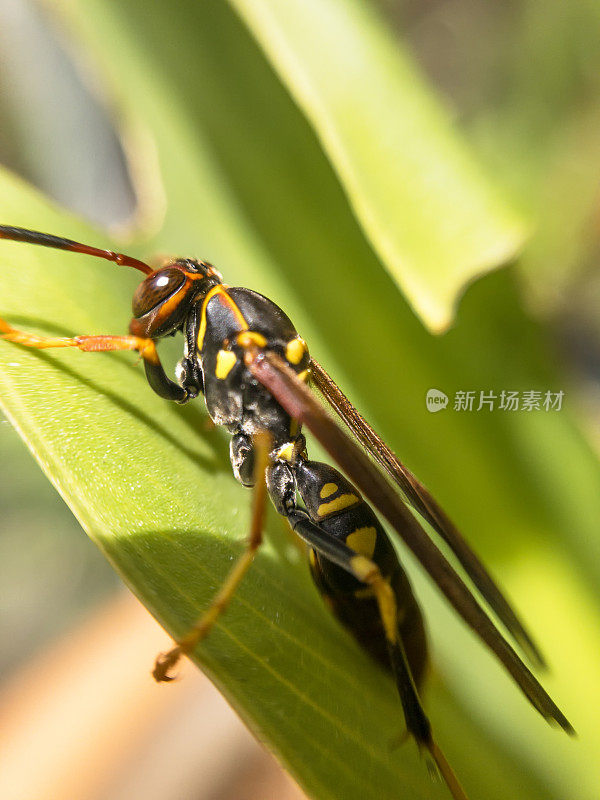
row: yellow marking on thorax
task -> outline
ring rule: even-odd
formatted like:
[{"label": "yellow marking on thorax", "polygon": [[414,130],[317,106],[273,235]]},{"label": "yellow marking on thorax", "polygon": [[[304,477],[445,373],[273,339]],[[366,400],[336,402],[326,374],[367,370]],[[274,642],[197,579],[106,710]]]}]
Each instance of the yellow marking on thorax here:
[{"label": "yellow marking on thorax", "polygon": [[305,342],[299,335],[287,343],[285,352],[285,356],[289,363],[295,365],[299,364],[307,351],[307,347]]},{"label": "yellow marking on thorax", "polygon": [[308,382],[310,378],[311,374],[311,372],[310,368],[308,368],[298,373],[297,377],[300,381],[304,382]]},{"label": "yellow marking on thorax", "polygon": [[338,485],[334,483],[327,483],[322,486],[319,494],[320,498],[324,499],[328,497],[334,493],[339,489]]},{"label": "yellow marking on thorax", "polygon": [[218,379],[223,380],[226,378],[236,363],[237,358],[234,352],[222,349],[217,353],[215,374]]},{"label": "yellow marking on thorax", "polygon": [[228,306],[242,330],[247,330],[248,325],[240,310],[227,292],[227,287],[219,283],[211,289],[207,294],[202,305],[201,318],[197,341],[197,350],[202,350],[207,324],[207,306],[211,299],[217,295],[219,296],[222,303]]},{"label": "yellow marking on thorax", "polygon": [[267,341],[263,335],[254,331],[245,330],[237,336],[237,342],[240,346],[245,348],[253,344],[254,344],[262,348],[266,347]]},{"label": "yellow marking on thorax", "polygon": [[289,462],[292,460],[294,453],[294,442],[289,442],[280,447],[277,452],[276,457]]},{"label": "yellow marking on thorax", "polygon": [[248,330],[248,325],[241,311],[233,299],[227,292],[227,287],[221,285],[222,290],[220,294],[220,302],[228,307],[237,321],[242,330]]},{"label": "yellow marking on thorax", "polygon": [[356,495],[348,493],[349,494],[343,494],[336,498],[328,502],[322,503],[318,508],[317,512],[318,516],[323,517],[340,511],[361,501]]},{"label": "yellow marking on thorax", "polygon": [[346,545],[359,554],[371,559],[375,550],[377,535],[376,527],[368,526],[357,529],[346,537]]}]

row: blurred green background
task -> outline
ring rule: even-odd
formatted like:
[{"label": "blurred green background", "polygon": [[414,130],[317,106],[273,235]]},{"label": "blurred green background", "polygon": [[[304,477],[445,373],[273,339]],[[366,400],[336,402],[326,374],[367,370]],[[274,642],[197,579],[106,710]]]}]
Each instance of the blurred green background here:
[{"label": "blurred green background", "polygon": [[[412,2],[331,0],[284,6],[266,2],[102,2],[31,4],[14,0],[3,5],[0,33],[0,160],[59,204],[124,241],[139,254],[166,252],[206,257],[218,264],[230,282],[262,290],[286,308],[315,353],[406,462],[429,486],[499,578],[547,654],[553,671],[542,679],[580,734],[575,742],[549,730],[455,620],[417,568],[411,571],[433,635],[434,677],[428,701],[438,736],[472,797],[598,798],[600,748],[594,713],[600,700],[599,518],[600,274],[597,268],[599,245],[600,9],[592,2]],[[6,421],[0,427],[3,469],[0,542],[3,628],[10,632],[1,665],[12,668],[116,586],[116,578],[46,481]],[[459,391],[565,391],[561,412],[427,412],[424,397],[431,387],[453,396]],[[6,180],[2,222],[35,226],[45,219],[44,205]],[[41,289],[25,315],[26,277],[18,288],[3,287],[1,312],[48,320]],[[335,796],[335,787],[326,787],[294,762],[292,771],[313,796]],[[114,311],[113,333],[126,328],[128,297]],[[424,777],[413,796],[445,796]],[[449,331],[439,334],[461,292],[465,291]],[[58,233],[75,236],[78,224],[66,218]],[[158,599],[152,608],[172,623]],[[53,323],[72,327],[57,310]]]}]

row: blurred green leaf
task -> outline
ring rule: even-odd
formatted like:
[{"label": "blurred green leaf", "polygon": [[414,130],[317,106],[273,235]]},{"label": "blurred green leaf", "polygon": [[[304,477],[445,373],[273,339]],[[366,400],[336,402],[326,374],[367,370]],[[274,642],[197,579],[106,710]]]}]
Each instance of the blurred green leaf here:
[{"label": "blurred green leaf", "polygon": [[[67,6],[69,21],[127,121],[152,133],[168,200],[164,228],[133,253],[164,252],[204,256],[219,264],[229,281],[264,291],[287,310],[319,359],[435,493],[510,590],[557,670],[545,683],[581,733],[577,745],[546,726],[415,571],[415,584],[429,611],[438,671],[428,703],[437,736],[472,798],[503,798],[518,790],[521,798],[561,798],[573,794],[595,800],[598,733],[594,716],[600,682],[600,665],[590,657],[589,641],[598,642],[598,540],[595,521],[600,517],[599,463],[577,431],[570,404],[555,414],[427,413],[424,402],[426,390],[569,389],[553,367],[544,337],[522,312],[511,272],[489,276],[466,294],[455,330],[443,338],[430,336],[413,316],[362,235],[320,144],[239,21],[224,3],[108,3],[89,0]],[[152,396],[130,355],[35,354],[0,344],[2,397],[14,419],[63,495],[133,588],[171,632],[180,634],[213,594],[246,530],[248,497],[230,476],[224,436],[204,433],[199,408],[174,408]],[[313,797],[444,797],[444,788],[430,783],[411,745],[390,754],[388,740],[402,725],[395,691],[327,615],[301,566],[289,555],[273,521],[269,544],[217,631],[196,656],[261,739],[266,739]],[[70,333],[125,330],[135,275],[69,255],[2,243],[2,313],[29,328]],[[53,210],[9,179],[0,192],[1,219],[106,244],[107,240]]]},{"label": "blurred green leaf", "polygon": [[486,179],[452,127],[451,122],[399,42],[395,42],[369,5],[353,0],[229,0],[248,25],[313,126],[344,187],[349,200],[370,242],[423,321],[435,332],[446,328],[452,320],[456,299],[469,281],[513,258],[525,238],[523,222],[501,201],[497,188]]},{"label": "blurred green leaf", "polygon": [[[431,80],[451,99],[464,134],[497,182],[531,223],[532,236],[518,262],[531,297],[542,310],[564,309],[573,296],[568,291],[577,277],[595,271],[600,234],[597,222],[599,197],[597,175],[600,168],[600,149],[597,133],[600,117],[600,5],[584,0],[570,2],[525,0],[514,3],[486,4],[458,0],[452,3],[418,4],[387,2],[388,15],[398,14],[398,37],[406,36]],[[387,0],[371,0],[385,6]]]}]

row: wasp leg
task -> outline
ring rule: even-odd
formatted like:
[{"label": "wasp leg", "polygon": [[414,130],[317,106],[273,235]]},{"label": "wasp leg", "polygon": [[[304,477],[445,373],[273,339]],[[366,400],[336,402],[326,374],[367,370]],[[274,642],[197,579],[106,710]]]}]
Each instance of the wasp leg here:
[{"label": "wasp leg", "polygon": [[244,433],[235,433],[230,440],[230,459],[235,478],[246,487],[251,487],[254,485],[256,472],[255,461],[255,449],[252,437]]},{"label": "wasp leg", "polygon": [[468,800],[463,788],[444,754],[435,741],[432,734],[431,725],[422,707],[407,658],[402,639],[398,637],[395,643],[387,642],[394,676],[404,712],[407,725],[407,731],[414,736],[420,750],[425,750],[433,760],[435,766],[429,762],[430,768],[435,771],[436,766],[455,800]]},{"label": "wasp leg", "polygon": [[173,679],[169,674],[182,655],[189,655],[201,641],[207,637],[218,618],[224,611],[253,561],[256,553],[262,542],[262,535],[266,506],[266,498],[267,494],[265,476],[268,463],[270,446],[270,438],[267,433],[258,435],[254,438],[255,458],[255,479],[251,528],[245,550],[234,565],[222,586],[206,611],[185,637],[179,641],[176,646],[169,651],[158,656],[152,674],[156,681],[168,681]]},{"label": "wasp leg", "polygon": [[376,597],[385,631],[393,672],[405,716],[407,729],[419,746],[430,754],[443,777],[455,800],[467,800],[465,793],[443,753],[434,741],[429,720],[421,704],[401,638],[398,633],[396,596],[388,581],[382,575],[376,563],[354,551],[341,541],[314,523],[302,509],[289,510],[287,515],[293,530],[313,549],[324,558],[330,560],[373,589]]},{"label": "wasp leg", "polygon": [[287,516],[293,530],[311,547],[324,557],[338,565],[359,580],[372,588],[376,596],[386,635],[387,641],[393,643],[398,639],[397,626],[397,612],[395,595],[388,581],[384,579],[377,565],[369,559],[357,553],[342,542],[311,521],[307,513],[299,509],[288,511]]},{"label": "wasp leg", "polygon": [[184,326],[184,356],[177,365],[177,375],[178,381],[186,390],[191,399],[204,392],[204,378],[201,366],[196,354],[197,344],[201,322],[201,316],[197,307],[192,307]]},{"label": "wasp leg", "polygon": [[135,336],[103,335],[82,335],[74,337],[48,337],[17,330],[0,317],[0,338],[20,345],[37,349],[60,348],[77,348],[85,352],[138,351],[144,362],[146,376],[151,387],[161,397],[181,403],[190,398],[188,392],[178,384],[168,378],[161,364],[154,340]]}]

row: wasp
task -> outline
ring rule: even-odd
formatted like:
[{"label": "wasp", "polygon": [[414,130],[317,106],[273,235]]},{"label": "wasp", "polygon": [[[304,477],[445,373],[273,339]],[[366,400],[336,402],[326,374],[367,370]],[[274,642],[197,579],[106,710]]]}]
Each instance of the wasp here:
[{"label": "wasp", "polygon": [[[394,675],[409,734],[437,766],[455,800],[466,800],[466,794],[436,741],[419,696],[427,660],[427,645],[421,611],[388,534],[373,510],[372,505],[407,544],[458,613],[499,660],[538,712],[573,735],[574,729],[407,506],[440,536],[514,640],[538,667],[544,664],[540,651],[494,580],[432,495],[385,444],[314,357],[286,314],[273,301],[247,288],[227,286],[212,264],[190,258],[172,259],[157,269],[135,258],[52,235],[9,226],[0,226],[0,237],[98,257],[139,270],[146,276],[134,294],[128,335],[82,335],[71,338],[41,337],[16,329],[0,318],[0,338],[31,348],[72,347],[88,352],[127,350],[139,352],[150,387],[163,398],[182,404],[203,395],[210,418],[230,433],[230,457],[235,479],[255,491],[250,535],[246,547],[207,610],[183,639],[157,658],[152,675],[159,681],[170,680],[173,667],[206,637],[250,567],[261,540],[266,496],[307,547],[311,575],[334,613],[368,653]],[[158,356],[157,342],[176,333],[183,333],[183,355],[176,368],[175,380],[168,377]],[[309,458],[302,427],[307,427],[341,470]],[[319,391],[345,426],[340,426],[312,393],[311,385]]]}]

